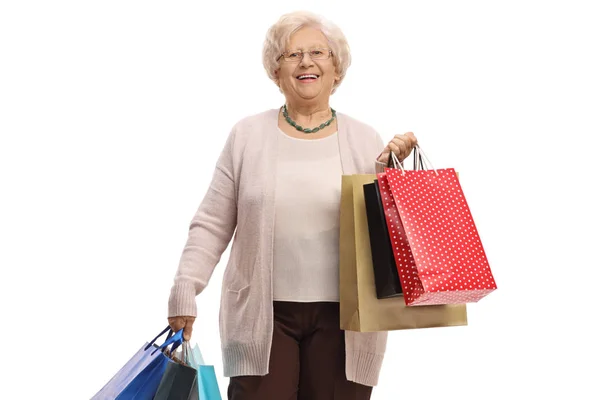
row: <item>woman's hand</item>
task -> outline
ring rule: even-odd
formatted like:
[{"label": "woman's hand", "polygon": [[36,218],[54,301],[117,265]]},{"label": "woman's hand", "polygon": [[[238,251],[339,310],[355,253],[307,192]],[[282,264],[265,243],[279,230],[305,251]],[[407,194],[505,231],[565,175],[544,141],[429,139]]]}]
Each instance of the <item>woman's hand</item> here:
[{"label": "woman's hand", "polygon": [[195,317],[189,316],[177,316],[175,317],[169,317],[168,320],[169,325],[174,332],[178,332],[179,330],[184,329],[183,334],[184,340],[189,341],[191,338],[193,326],[194,320],[195,322]]},{"label": "woman's hand", "polygon": [[408,157],[412,150],[418,142],[413,132],[406,132],[408,133],[395,135],[395,136],[388,144],[384,149],[379,158],[378,161],[382,163],[387,164],[391,155],[391,150],[395,153],[399,160],[399,161],[403,161],[407,157]]}]

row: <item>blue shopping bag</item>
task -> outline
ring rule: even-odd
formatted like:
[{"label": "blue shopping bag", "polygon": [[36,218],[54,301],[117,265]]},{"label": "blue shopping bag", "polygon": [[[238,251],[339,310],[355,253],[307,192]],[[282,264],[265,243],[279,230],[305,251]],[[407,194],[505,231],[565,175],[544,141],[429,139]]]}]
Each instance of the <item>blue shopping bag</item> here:
[{"label": "blue shopping bag", "polygon": [[159,355],[159,352],[154,353],[154,349],[159,348],[154,344],[161,336],[168,332],[167,340],[172,337],[173,333],[168,326],[151,341],[144,344],[128,361],[90,400],[114,400],[127,386],[133,379],[153,361],[155,357]]},{"label": "blue shopping bag", "polygon": [[199,365],[198,372],[198,380],[199,400],[222,400],[220,393],[216,376],[214,366],[210,365]]},{"label": "blue shopping bag", "polygon": [[171,345],[171,353],[183,342],[183,329],[171,336],[159,347],[149,345],[144,348],[151,360],[129,383],[118,395],[114,400],[152,400],[158,388],[160,382],[169,362],[169,357],[165,354],[165,350]]},{"label": "blue shopping bag", "polygon": [[197,369],[198,373],[197,383],[199,395],[199,400],[222,400],[219,389],[214,366],[205,364],[205,363],[197,343],[192,350],[190,343],[186,341],[183,344],[183,350],[186,363],[191,366]]}]

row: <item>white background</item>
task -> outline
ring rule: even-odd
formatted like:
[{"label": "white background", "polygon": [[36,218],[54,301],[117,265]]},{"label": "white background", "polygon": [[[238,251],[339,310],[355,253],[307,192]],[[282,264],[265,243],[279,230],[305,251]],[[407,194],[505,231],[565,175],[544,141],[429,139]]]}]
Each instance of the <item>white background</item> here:
[{"label": "white background", "polygon": [[[262,69],[261,52],[265,31],[281,14],[301,8],[324,14],[344,30],[352,49],[353,63],[339,91],[330,99],[333,107],[375,127],[387,142],[394,134],[414,131],[435,167],[456,167],[499,287],[497,291],[469,308],[469,327],[392,332],[380,380],[372,399],[489,399],[600,398],[595,382],[598,376],[598,276],[599,170],[596,164],[600,105],[600,14],[594,1],[463,1],[415,2],[393,1],[162,1],[12,1],[0,4],[0,233],[2,361],[1,399],[89,399],[139,347],[166,326],[167,297],[192,217],[207,189],[218,156],[232,125],[242,117],[280,106],[284,99]],[[194,336],[221,378],[222,368],[217,324],[220,283],[229,248],[222,258],[206,291],[197,298],[199,313]],[[224,399],[228,380],[219,378]]]}]

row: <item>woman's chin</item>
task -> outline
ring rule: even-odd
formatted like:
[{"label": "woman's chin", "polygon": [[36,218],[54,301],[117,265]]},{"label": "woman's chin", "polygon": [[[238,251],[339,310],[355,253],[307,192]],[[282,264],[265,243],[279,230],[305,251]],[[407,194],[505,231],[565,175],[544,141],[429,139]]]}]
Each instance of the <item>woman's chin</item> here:
[{"label": "woman's chin", "polygon": [[307,89],[301,90],[296,90],[296,95],[300,98],[304,100],[314,100],[318,98],[321,94],[321,88],[311,88],[311,90],[305,90]]}]

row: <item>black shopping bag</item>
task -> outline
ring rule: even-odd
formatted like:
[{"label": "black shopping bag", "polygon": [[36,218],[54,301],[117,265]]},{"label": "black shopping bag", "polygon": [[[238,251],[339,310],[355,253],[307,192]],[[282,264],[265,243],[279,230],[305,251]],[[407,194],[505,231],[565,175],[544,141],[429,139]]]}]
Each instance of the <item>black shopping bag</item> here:
[{"label": "black shopping bag", "polygon": [[155,396],[153,400],[198,400],[199,394],[197,383],[197,377],[198,373],[196,369],[178,362],[170,360],[163,375]]},{"label": "black shopping bag", "polygon": [[376,179],[375,182],[363,185],[371,249],[377,298],[381,299],[402,296],[402,290],[389,235],[379,188],[378,182]]}]

